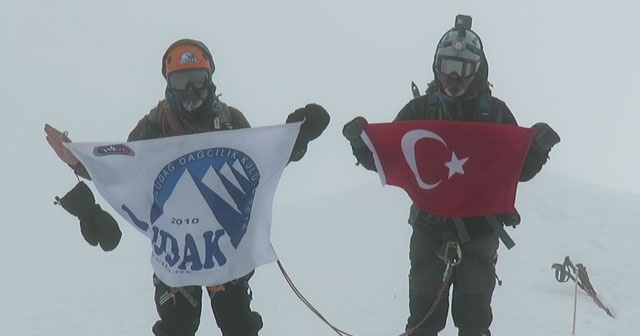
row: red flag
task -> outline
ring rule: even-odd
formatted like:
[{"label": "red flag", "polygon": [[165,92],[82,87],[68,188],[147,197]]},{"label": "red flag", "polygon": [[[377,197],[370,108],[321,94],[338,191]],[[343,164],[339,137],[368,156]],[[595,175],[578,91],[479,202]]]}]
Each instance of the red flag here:
[{"label": "red flag", "polygon": [[367,125],[362,136],[374,155],[377,169],[383,185],[388,184],[403,188],[415,204],[422,210],[435,215],[447,217],[465,217],[482,216],[513,211],[518,180],[535,130],[511,125],[471,122],[423,120],[373,124]]}]

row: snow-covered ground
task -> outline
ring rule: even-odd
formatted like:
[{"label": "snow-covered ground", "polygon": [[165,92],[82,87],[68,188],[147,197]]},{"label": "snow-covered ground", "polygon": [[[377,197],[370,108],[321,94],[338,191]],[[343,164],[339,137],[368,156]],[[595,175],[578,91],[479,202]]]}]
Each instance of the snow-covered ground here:
[{"label": "snow-covered ground", "polygon": [[[533,180],[520,185],[517,205],[523,217],[523,224],[509,231],[518,245],[509,251],[501,247],[498,274],[504,283],[496,289],[493,303],[495,318],[491,331],[496,335],[570,335],[572,331],[574,287],[572,283],[558,283],[550,266],[570,256],[574,262],[586,265],[593,284],[603,302],[610,307],[617,319],[610,318],[584,293],[580,293],[577,306],[577,335],[635,335],[638,327],[640,268],[634,259],[638,231],[633,214],[640,205],[639,195],[602,188],[569,177],[544,171]],[[284,267],[297,287],[326,318],[339,328],[355,335],[397,335],[402,333],[407,315],[407,287],[409,226],[406,222],[409,201],[403,191],[394,187],[381,187],[373,173],[362,170],[362,174],[373,174],[370,182],[331,194],[299,198],[278,194],[275,204],[272,242]],[[148,260],[149,245],[144,237],[122,220],[123,240],[115,251],[107,253],[86,244],[81,238],[76,221],[61,208],[40,204],[33,214],[39,221],[12,228],[10,237],[28,237],[28,245],[20,239],[6,239],[5,269],[0,304],[3,335],[150,335],[150,327],[156,319],[152,297],[151,269]],[[335,334],[296,298],[275,263],[259,267],[252,281],[254,293],[253,307],[263,315],[265,326],[260,335],[328,335]],[[199,335],[219,334],[209,310],[205,310]],[[450,321],[442,335],[457,335]],[[284,189],[293,181],[285,172],[282,182]]]}]

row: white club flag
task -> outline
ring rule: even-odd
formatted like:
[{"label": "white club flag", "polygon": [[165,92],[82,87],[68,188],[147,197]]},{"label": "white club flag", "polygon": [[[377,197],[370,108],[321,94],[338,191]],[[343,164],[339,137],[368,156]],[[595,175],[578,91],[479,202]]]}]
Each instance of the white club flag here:
[{"label": "white club flag", "polygon": [[99,193],[124,218],[152,241],[151,262],[155,273],[164,282],[173,287],[192,285],[218,285],[242,276],[259,266],[276,261],[277,257],[270,241],[273,198],[282,173],[288,162],[301,122],[282,125],[205,133],[120,143],[69,143],[65,144],[87,169]]}]

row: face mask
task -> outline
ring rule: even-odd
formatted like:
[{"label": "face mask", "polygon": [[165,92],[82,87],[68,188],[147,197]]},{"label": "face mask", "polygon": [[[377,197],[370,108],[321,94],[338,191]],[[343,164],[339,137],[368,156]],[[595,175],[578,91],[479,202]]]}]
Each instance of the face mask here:
[{"label": "face mask", "polygon": [[203,101],[205,100],[197,98],[199,99],[181,100],[181,104],[184,109],[188,112],[192,112],[198,109],[205,102]]},{"label": "face mask", "polygon": [[454,98],[461,96],[467,91],[459,88],[452,89],[450,88],[445,88],[444,90],[447,96]]},{"label": "face mask", "polygon": [[462,96],[468,91],[470,86],[474,79],[473,75],[472,77],[462,78],[456,74],[449,75],[439,74],[438,76],[440,84],[444,93],[448,96],[452,98],[456,98]]}]

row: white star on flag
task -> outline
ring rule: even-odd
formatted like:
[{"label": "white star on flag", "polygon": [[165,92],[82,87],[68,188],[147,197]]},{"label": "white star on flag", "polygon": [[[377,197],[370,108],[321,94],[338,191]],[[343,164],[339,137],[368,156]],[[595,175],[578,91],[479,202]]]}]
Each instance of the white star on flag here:
[{"label": "white star on flag", "polygon": [[455,153],[456,152],[452,152],[452,156],[451,161],[445,163],[445,166],[449,168],[449,172],[448,176],[449,180],[454,174],[458,173],[464,175],[464,170],[462,166],[464,165],[469,158],[469,157],[458,159]]}]

